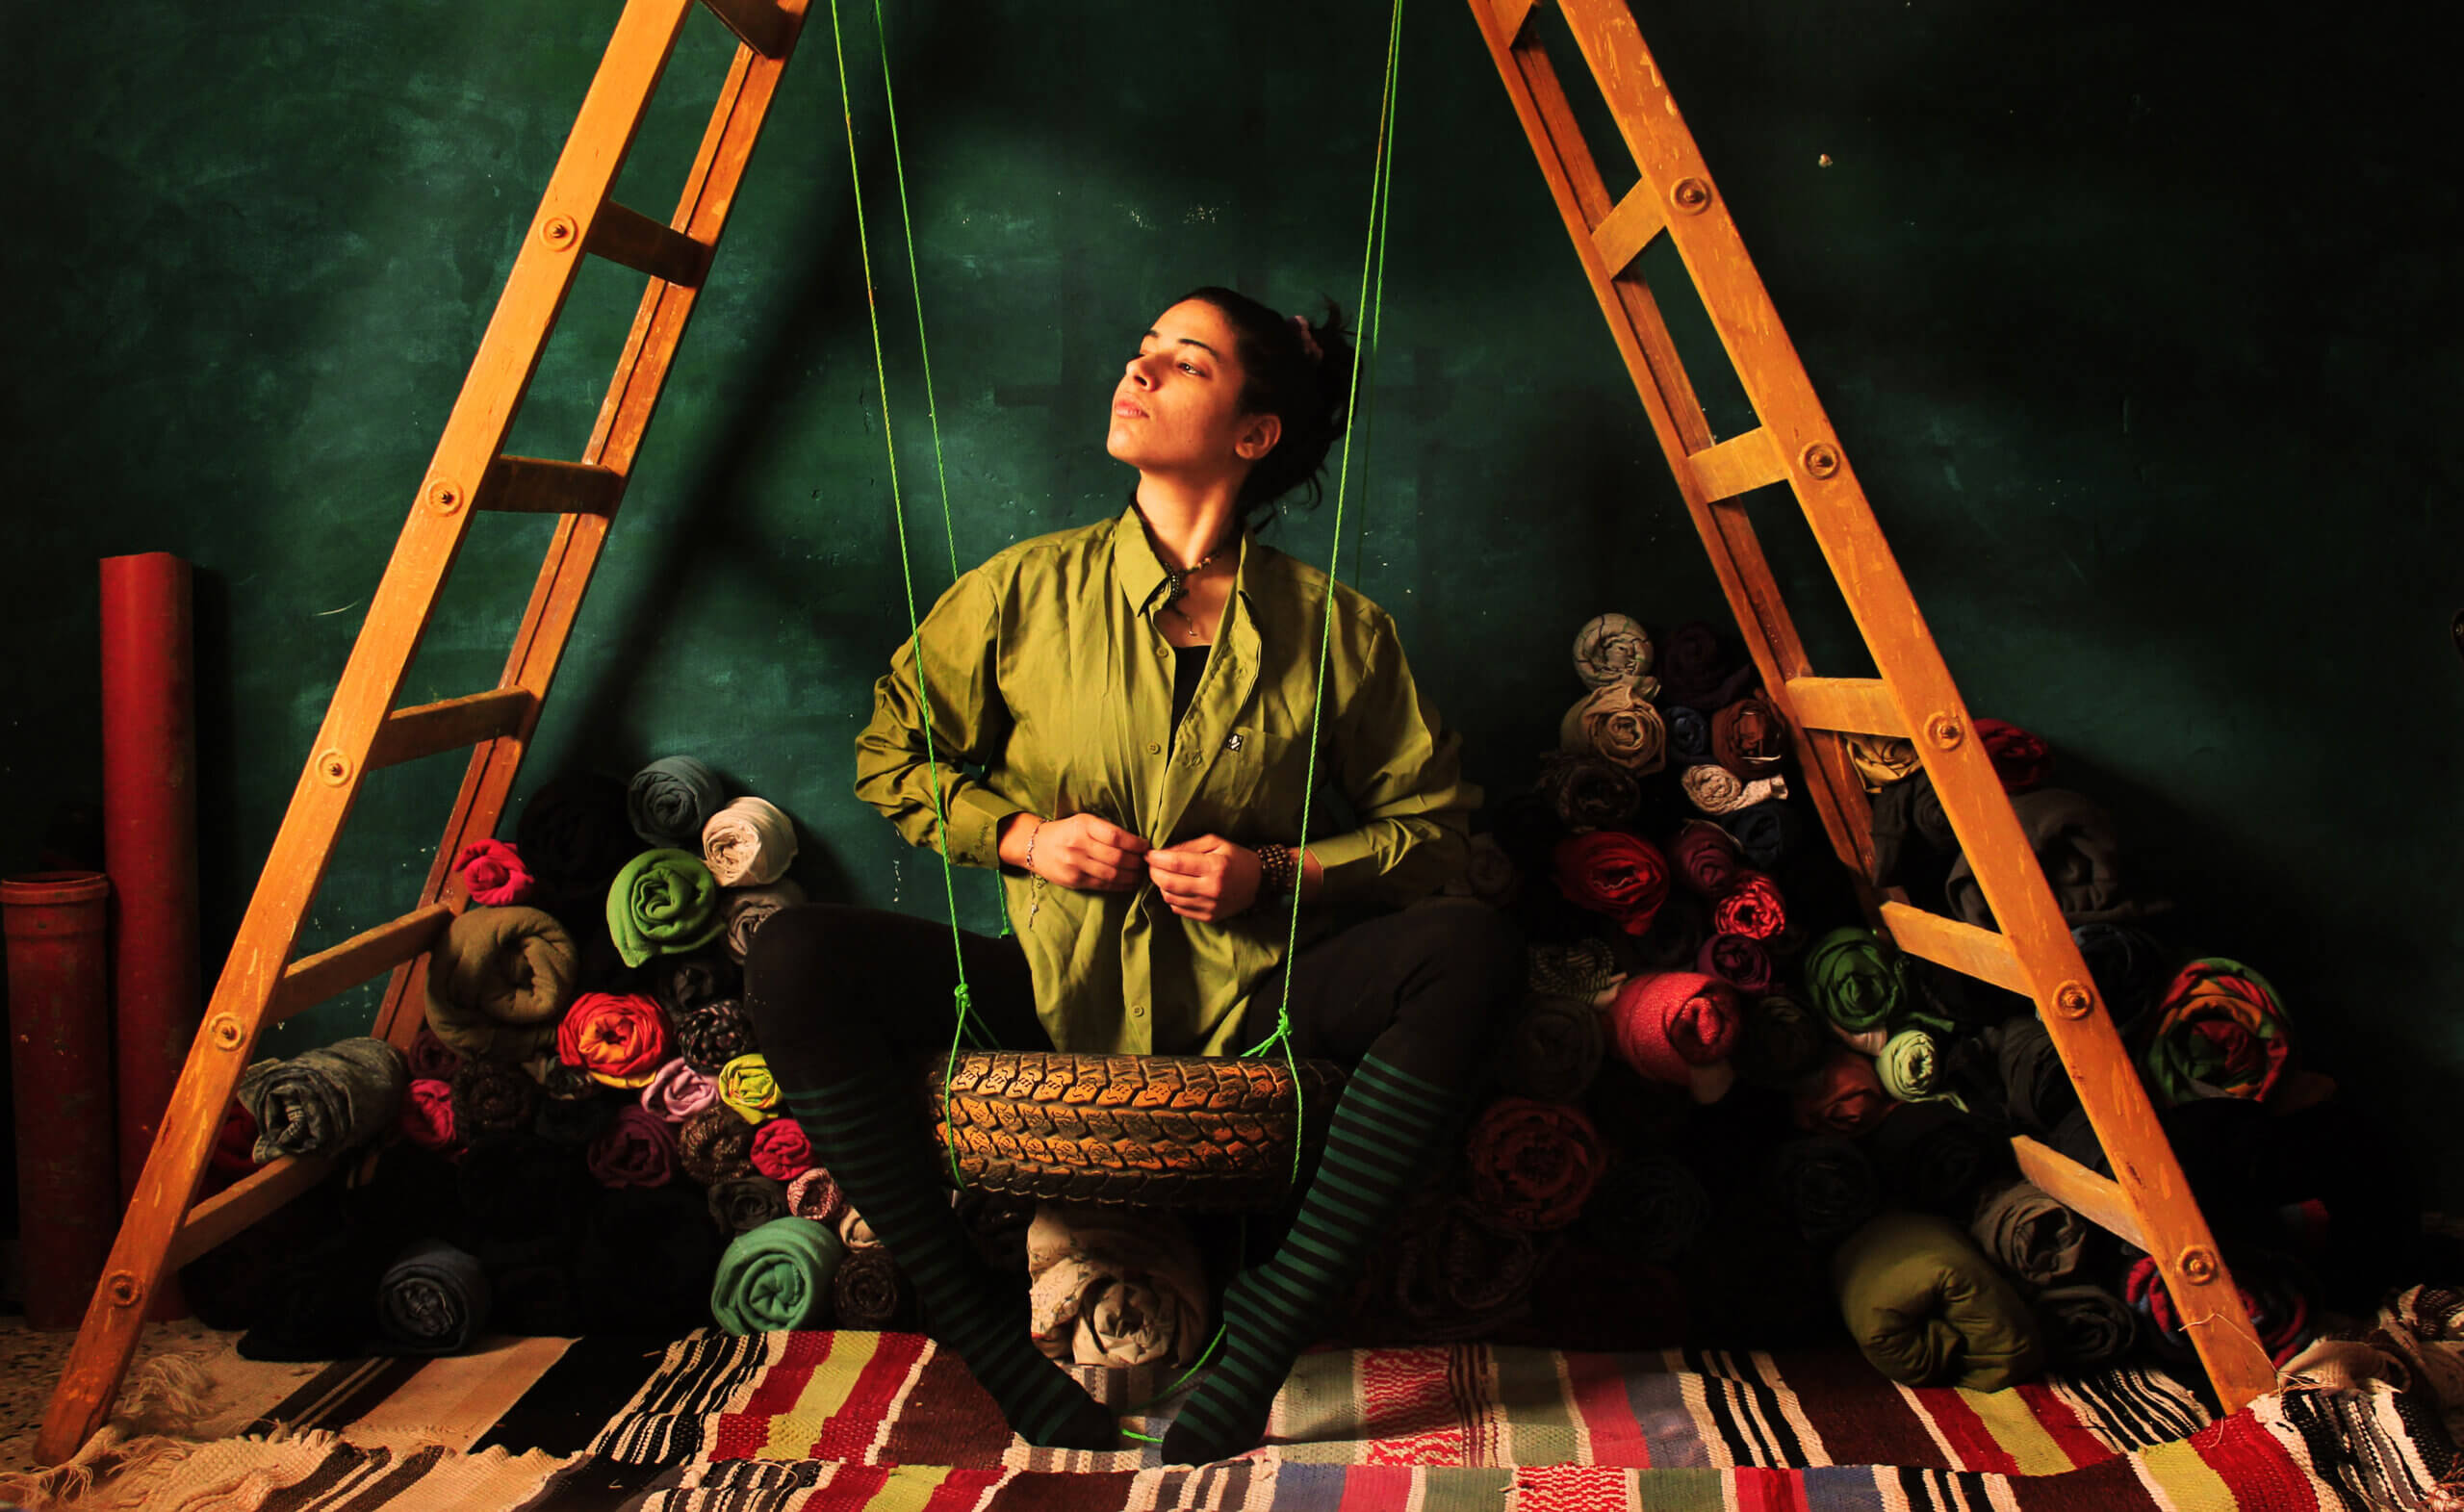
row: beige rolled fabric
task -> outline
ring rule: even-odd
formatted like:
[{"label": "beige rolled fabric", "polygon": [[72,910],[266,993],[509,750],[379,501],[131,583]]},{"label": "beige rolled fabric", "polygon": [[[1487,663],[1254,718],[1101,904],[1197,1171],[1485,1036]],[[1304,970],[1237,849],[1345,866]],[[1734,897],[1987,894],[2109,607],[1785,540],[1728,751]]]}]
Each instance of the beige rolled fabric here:
[{"label": "beige rolled fabric", "polygon": [[798,844],[792,819],[783,810],[759,797],[737,798],[709,818],[702,833],[703,859],[713,879],[723,887],[768,885],[783,876],[797,854]]},{"label": "beige rolled fabric", "polygon": [[1613,683],[1599,688],[1570,708],[1561,722],[1560,744],[1566,752],[1603,756],[1641,777],[1661,771],[1666,759],[1667,730],[1659,710],[1649,702],[1658,686],[1654,679],[1644,679],[1637,682]]},{"label": "beige rolled fabric", "polygon": [[1595,688],[1643,678],[1651,669],[1655,648],[1640,624],[1623,613],[1600,614],[1584,625],[1574,641],[1573,653],[1576,672],[1585,685]]},{"label": "beige rolled fabric", "polygon": [[1679,780],[1687,799],[1702,812],[1718,815],[1736,811],[1772,799],[1784,799],[1789,791],[1784,778],[1776,776],[1746,782],[1721,765],[1706,763],[1687,768]]}]

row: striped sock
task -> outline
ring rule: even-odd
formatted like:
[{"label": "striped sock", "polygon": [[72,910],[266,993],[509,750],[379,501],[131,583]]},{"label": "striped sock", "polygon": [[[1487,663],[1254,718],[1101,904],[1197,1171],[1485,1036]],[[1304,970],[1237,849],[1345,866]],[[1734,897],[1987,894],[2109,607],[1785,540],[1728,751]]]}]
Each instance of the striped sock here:
[{"label": "striped sock", "polygon": [[1021,1289],[997,1285],[951,1207],[905,1086],[890,1078],[859,1077],[785,1096],[787,1108],[806,1130],[817,1158],[908,1273],[925,1306],[933,1334],[962,1356],[974,1377],[993,1397],[1012,1429],[1037,1447],[1098,1449],[1118,1448],[1118,1424],[1062,1368],[1035,1349],[1030,1337]]},{"label": "striped sock", "polygon": [[1224,1294],[1224,1351],[1188,1397],[1163,1442],[1162,1460],[1168,1464],[1203,1464],[1243,1452],[1259,1443],[1274,1397],[1301,1349],[1312,1343],[1397,1212],[1418,1164],[1454,1105],[1455,1094],[1381,1061],[1373,1053],[1362,1060],[1337,1101],[1323,1154],[1290,1232],[1271,1260],[1235,1279]]}]

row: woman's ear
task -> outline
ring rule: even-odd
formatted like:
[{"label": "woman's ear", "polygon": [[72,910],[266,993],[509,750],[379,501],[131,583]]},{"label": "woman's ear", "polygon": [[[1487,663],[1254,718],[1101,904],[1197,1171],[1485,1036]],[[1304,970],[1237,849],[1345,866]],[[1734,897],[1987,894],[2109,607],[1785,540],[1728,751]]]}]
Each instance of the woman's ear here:
[{"label": "woman's ear", "polygon": [[1245,423],[1236,437],[1235,454],[1252,463],[1264,456],[1280,441],[1281,422],[1278,416],[1268,413],[1252,417]]}]

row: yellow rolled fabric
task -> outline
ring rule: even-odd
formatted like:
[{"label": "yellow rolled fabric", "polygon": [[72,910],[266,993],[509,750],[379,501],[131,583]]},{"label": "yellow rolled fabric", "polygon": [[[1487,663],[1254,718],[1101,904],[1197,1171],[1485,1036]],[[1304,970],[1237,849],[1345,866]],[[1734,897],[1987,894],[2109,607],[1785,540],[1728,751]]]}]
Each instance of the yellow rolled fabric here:
[{"label": "yellow rolled fabric", "polygon": [[709,818],[701,835],[704,862],[721,887],[768,885],[783,876],[797,854],[798,846],[793,820],[783,811],[763,799],[749,796],[736,799]]},{"label": "yellow rolled fabric", "polygon": [[1833,1258],[1833,1271],[1845,1321],[1866,1358],[1885,1375],[1905,1385],[1953,1385],[1972,1391],[1996,1391],[2033,1380],[2042,1368],[2043,1354],[2033,1311],[2022,1295],[1958,1225],[1930,1215],[1895,1212],[1874,1218],[1844,1243]]},{"label": "yellow rolled fabric", "polygon": [[454,920],[431,954],[425,978],[426,1022],[437,1038],[463,1058],[514,1064],[555,1049],[559,1019],[572,999],[579,965],[578,949],[561,924],[541,910],[513,906],[470,908]]},{"label": "yellow rolled fabric", "polygon": [[758,1125],[777,1115],[784,1100],[762,1054],[757,1052],[736,1057],[724,1064],[716,1080],[720,1101],[750,1124]]}]

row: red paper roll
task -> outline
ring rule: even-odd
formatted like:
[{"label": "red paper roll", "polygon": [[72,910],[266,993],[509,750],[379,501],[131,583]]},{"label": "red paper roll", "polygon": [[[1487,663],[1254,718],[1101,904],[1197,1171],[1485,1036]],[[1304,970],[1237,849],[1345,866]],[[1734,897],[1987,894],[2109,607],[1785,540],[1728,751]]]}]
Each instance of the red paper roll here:
[{"label": "red paper roll", "polygon": [[27,1321],[38,1331],[76,1329],[108,1257],[120,1212],[114,1176],[113,1066],[107,1000],[106,903],[111,884],[98,872],[53,872],[0,879],[0,916],[4,914]]}]

